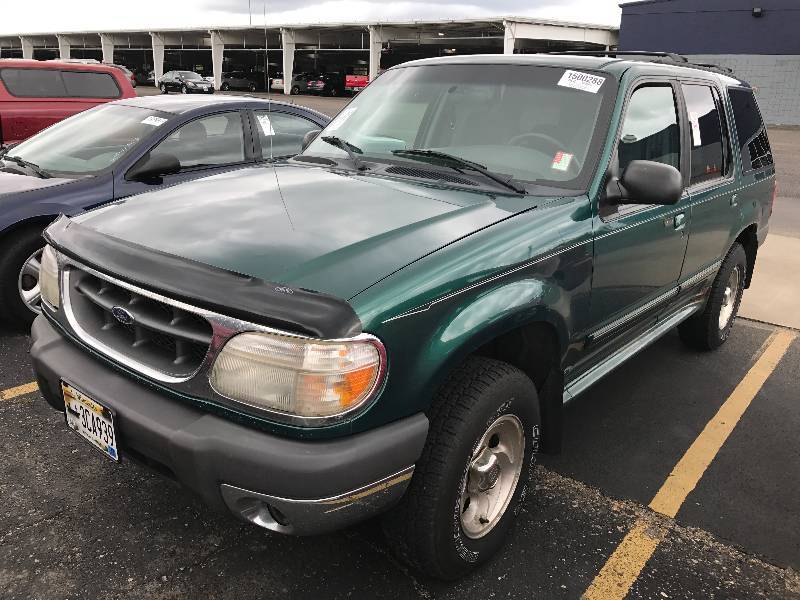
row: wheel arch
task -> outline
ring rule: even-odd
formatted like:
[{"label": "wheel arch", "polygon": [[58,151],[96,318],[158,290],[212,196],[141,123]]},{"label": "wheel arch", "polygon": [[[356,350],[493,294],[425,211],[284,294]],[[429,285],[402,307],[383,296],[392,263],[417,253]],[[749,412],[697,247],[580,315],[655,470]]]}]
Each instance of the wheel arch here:
[{"label": "wheel arch", "polygon": [[41,226],[43,229],[58,218],[58,214],[46,215],[39,215],[31,216],[13,223],[1,231],[0,232],[0,244],[3,244],[11,236],[19,231],[34,227],[35,226]]},{"label": "wheel arch", "polygon": [[745,280],[745,288],[749,288],[751,283],[756,261],[759,244],[757,235],[758,229],[757,224],[751,224],[739,233],[734,243],[739,243],[743,246],[747,259],[747,272]]}]

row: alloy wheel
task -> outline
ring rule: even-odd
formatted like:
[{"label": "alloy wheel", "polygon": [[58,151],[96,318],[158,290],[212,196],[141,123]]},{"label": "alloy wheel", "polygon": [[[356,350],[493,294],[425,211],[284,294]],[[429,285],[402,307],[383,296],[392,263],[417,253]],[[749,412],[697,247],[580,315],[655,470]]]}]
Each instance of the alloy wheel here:
[{"label": "alloy wheel", "polygon": [[43,251],[42,247],[30,255],[23,264],[18,277],[18,290],[21,298],[27,307],[33,312],[37,314],[41,312],[41,292],[39,278],[40,278],[41,258]]},{"label": "alloy wheel", "polygon": [[720,308],[718,325],[720,330],[725,330],[733,317],[740,291],[741,279],[740,267],[736,264],[730,275],[723,294],[722,304]]},{"label": "alloy wheel", "polygon": [[467,537],[475,539],[485,536],[502,518],[514,494],[522,471],[525,448],[525,438],[521,422],[516,416],[507,414],[498,418],[487,428],[470,460],[468,471],[460,499],[462,529]]}]

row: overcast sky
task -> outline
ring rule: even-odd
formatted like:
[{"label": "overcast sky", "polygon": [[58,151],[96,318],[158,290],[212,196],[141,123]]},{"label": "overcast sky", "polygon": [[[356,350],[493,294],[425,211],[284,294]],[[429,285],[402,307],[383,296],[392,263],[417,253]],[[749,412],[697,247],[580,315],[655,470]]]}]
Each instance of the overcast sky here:
[{"label": "overcast sky", "polygon": [[[134,3],[100,0],[39,0],[32,2],[6,0],[0,24],[0,33],[20,33],[97,30],[175,28],[216,25],[225,26],[248,25],[248,7],[250,3],[253,24],[263,24],[264,0],[195,0],[138,0]],[[266,0],[267,23],[318,23],[322,22],[416,20],[436,18],[466,18],[507,15],[536,17],[613,25],[619,25],[618,0],[411,0],[401,1],[379,0]]]}]

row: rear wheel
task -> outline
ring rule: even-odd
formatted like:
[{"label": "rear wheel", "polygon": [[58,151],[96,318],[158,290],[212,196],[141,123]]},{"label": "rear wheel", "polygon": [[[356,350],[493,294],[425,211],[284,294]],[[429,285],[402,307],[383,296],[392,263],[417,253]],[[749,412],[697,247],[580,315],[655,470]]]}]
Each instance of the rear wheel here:
[{"label": "rear wheel", "polygon": [[297,95],[301,92],[300,91],[298,86],[295,86],[291,88],[290,93],[292,95]]},{"label": "rear wheel", "polygon": [[161,94],[167,94],[168,92],[168,91],[165,84],[163,84],[163,83],[159,85],[159,87]]},{"label": "rear wheel", "polygon": [[430,430],[426,444],[407,491],[399,505],[384,518],[384,529],[392,547],[403,560],[426,574],[443,579],[457,578],[492,557],[502,546],[532,479],[534,457],[538,447],[540,420],[535,386],[525,374],[504,362],[474,356],[453,372],[444,385],[430,412]]},{"label": "rear wheel", "polygon": [[0,313],[7,324],[16,327],[28,327],[40,310],[40,297],[39,276],[41,255],[44,245],[41,226],[33,226],[13,233],[0,250]]},{"label": "rear wheel", "polygon": [[186,85],[185,84],[181,86],[180,91],[183,94],[188,94],[188,89]]},{"label": "rear wheel", "polygon": [[747,274],[747,261],[745,251],[741,244],[735,243],[724,260],[711,287],[708,300],[703,311],[694,315],[679,326],[679,333],[683,342],[692,348],[706,351],[715,349],[722,345],[728,338],[740,306]]},{"label": "rear wheel", "polygon": [[256,86],[254,83],[250,83],[249,88],[248,88],[251,93],[256,91]]},{"label": "rear wheel", "polygon": [[230,89],[230,85],[226,82],[221,84],[220,89],[222,91],[227,91]]},{"label": "rear wheel", "polygon": [[339,94],[338,90],[334,87],[332,87],[329,92],[329,95],[332,97],[337,97]]}]

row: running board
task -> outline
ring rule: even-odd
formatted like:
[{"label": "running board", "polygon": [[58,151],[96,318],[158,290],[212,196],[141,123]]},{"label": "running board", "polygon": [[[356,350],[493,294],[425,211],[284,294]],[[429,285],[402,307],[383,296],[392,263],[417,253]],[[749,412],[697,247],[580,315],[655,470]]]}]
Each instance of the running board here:
[{"label": "running board", "polygon": [[663,321],[656,323],[654,327],[641,336],[633,340],[618,350],[608,358],[588,371],[566,386],[563,395],[563,403],[576,397],[623,363],[658,339],[665,333],[688,318],[702,307],[702,303],[690,305]]}]

